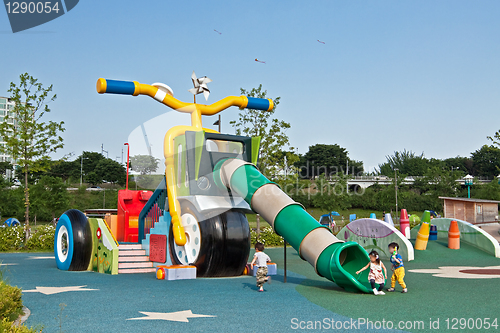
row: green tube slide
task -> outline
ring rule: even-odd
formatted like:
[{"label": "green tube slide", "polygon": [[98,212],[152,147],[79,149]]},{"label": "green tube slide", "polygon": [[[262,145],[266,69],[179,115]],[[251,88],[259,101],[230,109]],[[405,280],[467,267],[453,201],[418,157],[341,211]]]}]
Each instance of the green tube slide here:
[{"label": "green tube slide", "polygon": [[[245,199],[256,213],[260,214],[264,217],[273,216],[275,221],[268,221],[273,227],[276,233],[282,236],[300,254],[303,259],[307,259],[315,268],[318,274],[332,281],[347,291],[359,291],[367,293],[373,293],[367,277],[368,269],[356,276],[356,271],[365,266],[369,261],[368,253],[357,243],[339,241],[328,229],[322,226],[299,204],[290,199],[285,193],[258,171],[254,165],[244,162],[239,162],[231,167],[227,166],[231,160],[220,161],[214,170],[216,183],[229,188]],[[225,185],[220,174],[224,174],[226,181]],[[265,191],[261,198],[260,205],[257,198]]]}]

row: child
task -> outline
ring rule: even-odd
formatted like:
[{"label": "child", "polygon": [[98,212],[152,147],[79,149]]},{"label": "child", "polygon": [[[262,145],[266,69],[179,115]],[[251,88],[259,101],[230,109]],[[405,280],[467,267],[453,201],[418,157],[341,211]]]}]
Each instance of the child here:
[{"label": "child", "polygon": [[[370,262],[364,267],[355,273],[358,274],[370,267],[370,271],[368,277],[370,283],[373,290],[374,295],[386,295],[383,291],[384,283],[384,275],[381,273],[383,268],[385,275],[385,279],[387,279],[387,271],[385,265],[381,261],[377,252],[373,250],[369,254]],[[375,286],[375,283],[379,284],[378,291]]]},{"label": "child", "polygon": [[255,245],[255,253],[253,259],[251,263],[251,268],[253,272],[253,265],[258,267],[256,275],[256,283],[258,288],[260,293],[264,291],[263,286],[265,282],[270,282],[270,277],[267,277],[268,270],[267,263],[271,261],[270,257],[264,253],[264,245],[258,241]]},{"label": "child", "polygon": [[390,260],[392,264],[391,270],[394,272],[391,278],[391,287],[387,291],[391,292],[395,292],[396,279],[403,289],[401,293],[407,293],[407,289],[406,285],[404,281],[405,271],[403,263],[403,259],[401,255],[396,251],[399,249],[399,245],[394,242],[388,245],[389,251],[391,254]]}]

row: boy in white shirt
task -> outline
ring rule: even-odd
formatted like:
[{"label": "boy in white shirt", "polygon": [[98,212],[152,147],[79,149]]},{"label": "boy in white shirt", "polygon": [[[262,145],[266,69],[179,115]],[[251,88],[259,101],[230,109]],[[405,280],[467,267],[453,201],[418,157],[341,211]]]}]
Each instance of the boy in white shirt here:
[{"label": "boy in white shirt", "polygon": [[253,259],[251,263],[251,268],[253,272],[253,265],[258,267],[256,275],[256,283],[260,293],[264,291],[263,286],[265,282],[270,282],[270,277],[267,276],[268,271],[267,262],[270,262],[271,260],[269,256],[263,252],[264,250],[264,245],[258,241],[255,245],[255,253]]}]

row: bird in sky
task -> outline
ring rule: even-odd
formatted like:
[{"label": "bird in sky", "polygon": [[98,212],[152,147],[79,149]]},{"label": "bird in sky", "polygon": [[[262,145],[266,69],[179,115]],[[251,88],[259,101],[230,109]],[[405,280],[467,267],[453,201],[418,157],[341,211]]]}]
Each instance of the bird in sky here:
[{"label": "bird in sky", "polygon": [[223,34],[215,29],[213,30],[220,35]]},{"label": "bird in sky", "polygon": [[318,39],[317,41],[320,43],[325,44],[325,42],[321,41]]},{"label": "bird in sky", "polygon": [[261,61],[256,58],[255,61],[261,63],[266,64],[266,62],[265,61]]}]

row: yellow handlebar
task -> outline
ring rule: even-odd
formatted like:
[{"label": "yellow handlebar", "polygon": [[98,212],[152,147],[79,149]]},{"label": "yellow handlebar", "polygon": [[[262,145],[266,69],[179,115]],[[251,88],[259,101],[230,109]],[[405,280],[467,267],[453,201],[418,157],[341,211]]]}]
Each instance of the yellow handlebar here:
[{"label": "yellow handlebar", "polygon": [[151,97],[171,108],[180,112],[191,113],[198,111],[201,115],[205,115],[209,116],[214,115],[232,106],[236,106],[242,109],[248,107],[268,111],[272,110],[274,106],[272,99],[260,99],[243,96],[229,96],[210,105],[187,103],[181,101],[175,98],[168,93],[154,86],[137,82],[109,80],[101,78],[97,81],[96,89],[98,93],[105,93],[124,94],[136,96],[139,95],[146,95]]}]

